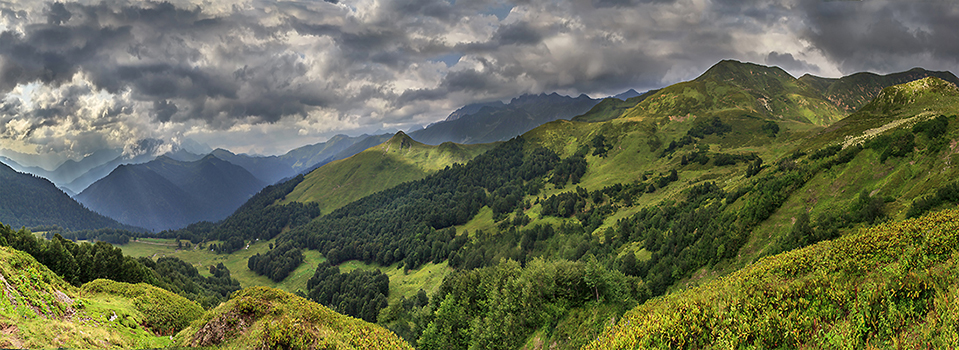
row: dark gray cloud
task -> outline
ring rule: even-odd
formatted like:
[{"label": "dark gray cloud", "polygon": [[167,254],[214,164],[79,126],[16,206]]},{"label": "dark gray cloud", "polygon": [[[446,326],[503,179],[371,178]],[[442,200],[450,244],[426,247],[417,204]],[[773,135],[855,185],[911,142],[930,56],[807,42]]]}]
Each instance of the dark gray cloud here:
[{"label": "dark gray cloud", "polygon": [[803,3],[802,13],[809,26],[800,33],[801,37],[808,40],[829,59],[839,65],[841,70],[846,73],[869,70],[885,72],[901,70],[925,64],[956,67],[959,63],[959,14],[953,1],[929,1],[917,2],[895,1],[837,2],[817,2],[809,1]]},{"label": "dark gray cloud", "polygon": [[797,59],[790,53],[781,53],[774,51],[768,54],[765,60],[766,64],[780,67],[787,70],[798,71],[819,71],[818,67]]},{"label": "dark gray cloud", "polygon": [[81,154],[93,147],[152,138],[180,139],[187,132],[214,146],[236,144],[215,139],[241,133],[250,144],[265,142],[266,135],[283,135],[284,144],[237,150],[274,152],[316,140],[309,136],[407,127],[441,119],[457,108],[475,101],[505,100],[524,93],[615,94],[631,88],[644,90],[694,78],[716,62],[729,58],[780,66],[794,74],[811,73],[831,76],[859,71],[886,73],[916,67],[955,71],[959,63],[959,13],[952,2],[773,0],[515,0],[473,0],[305,1],[227,0],[212,2],[173,0],[166,2],[127,0],[73,3],[23,1],[0,4],[0,92],[8,95],[0,104],[0,148],[10,147],[12,140],[54,152],[59,149]]}]

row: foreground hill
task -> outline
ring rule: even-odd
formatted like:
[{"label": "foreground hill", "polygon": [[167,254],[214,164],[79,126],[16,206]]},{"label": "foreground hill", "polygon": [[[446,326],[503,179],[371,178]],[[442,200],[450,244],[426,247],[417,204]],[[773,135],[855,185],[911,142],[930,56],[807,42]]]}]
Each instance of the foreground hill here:
[{"label": "foreground hill", "polygon": [[338,314],[323,306],[282,291],[265,287],[251,287],[235,293],[231,300],[210,311],[190,327],[177,335],[177,341],[181,346],[194,347],[215,347],[223,349],[365,349],[413,349],[408,344],[386,329],[360,320]]},{"label": "foreground hill", "polygon": [[447,142],[434,147],[415,141],[402,132],[398,132],[392,138],[381,144],[370,148],[349,158],[327,164],[309,173],[285,198],[281,203],[302,202],[302,203],[315,202],[319,203],[322,213],[328,213],[344,205],[376,192],[393,187],[401,183],[421,179],[452,164],[465,163],[477,155],[495,146],[494,144],[462,145]]},{"label": "foreground hill", "polygon": [[854,348],[949,348],[959,341],[955,328],[959,321],[959,267],[959,210],[950,209],[905,221],[887,223],[836,239],[763,259],[741,270],[702,286],[649,301],[629,312],[586,349],[691,348],[831,348],[843,346]]},{"label": "foreground hill", "polygon": [[198,221],[216,221],[226,217],[265,185],[242,168],[211,155],[194,162],[181,162],[162,156],[153,161],[144,164],[120,166],[108,176],[96,182],[76,197],[81,203],[98,212],[123,222],[157,231],[166,229],[179,228]]},{"label": "foreground hill", "polygon": [[15,227],[57,226],[72,230],[80,230],[106,228],[114,228],[135,229],[103,216],[85,208],[67,195],[48,180],[32,175],[20,173],[0,163],[0,221]]},{"label": "foreground hill", "polygon": [[28,254],[6,247],[0,247],[0,281],[5,287],[0,290],[0,347],[9,348],[157,348],[171,345],[170,335],[174,334],[202,314],[202,309],[195,303],[168,291],[144,284],[130,284],[101,280],[90,282],[79,289],[66,282]]}]

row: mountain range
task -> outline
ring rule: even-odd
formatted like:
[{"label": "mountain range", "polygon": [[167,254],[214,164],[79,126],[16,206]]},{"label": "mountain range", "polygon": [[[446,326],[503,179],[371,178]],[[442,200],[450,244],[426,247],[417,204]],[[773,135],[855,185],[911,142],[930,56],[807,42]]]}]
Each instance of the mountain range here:
[{"label": "mountain range", "polygon": [[411,132],[410,137],[422,143],[435,145],[445,142],[451,142],[463,144],[487,143],[507,140],[547,122],[562,119],[569,119],[585,112],[601,101],[582,95],[574,98],[553,93],[551,94],[525,95],[512,99],[507,105],[500,102],[473,104],[463,107],[452,113],[446,120],[432,124],[424,129]]},{"label": "mountain range", "polygon": [[146,228],[155,231],[179,228],[198,221],[217,221],[226,217],[266,185],[243,168],[218,158],[211,154],[199,160],[190,162],[178,161],[163,155],[150,162],[134,165],[121,165],[107,176],[101,179],[76,196],[77,200],[88,208],[127,224]]}]

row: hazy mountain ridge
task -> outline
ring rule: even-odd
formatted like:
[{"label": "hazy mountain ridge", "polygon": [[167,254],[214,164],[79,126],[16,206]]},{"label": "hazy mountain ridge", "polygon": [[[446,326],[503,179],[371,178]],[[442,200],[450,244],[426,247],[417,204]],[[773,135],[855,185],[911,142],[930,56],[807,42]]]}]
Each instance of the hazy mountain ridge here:
[{"label": "hazy mountain ridge", "polygon": [[420,142],[435,145],[448,141],[463,144],[487,143],[508,140],[544,123],[559,119],[568,119],[586,112],[600,101],[583,95],[577,97],[561,96],[557,93],[547,94],[543,93],[538,95],[524,95],[514,98],[507,104],[493,102],[469,105],[453,112],[447,120],[435,123],[425,129],[411,132],[409,136]]},{"label": "hazy mountain ridge", "polygon": [[0,164],[0,222],[16,227],[57,226],[71,230],[77,230],[107,228],[138,229],[133,227],[127,226],[85,208],[59,189],[51,182],[35,175],[20,173],[5,165]]},{"label": "hazy mountain ridge", "polygon": [[192,162],[182,162],[163,156],[144,164],[120,166],[109,175],[98,181],[77,196],[77,200],[94,210],[117,219],[153,230],[160,230],[183,227],[196,221],[215,221],[226,217],[266,185],[241,167],[220,159],[210,154],[200,160]]}]

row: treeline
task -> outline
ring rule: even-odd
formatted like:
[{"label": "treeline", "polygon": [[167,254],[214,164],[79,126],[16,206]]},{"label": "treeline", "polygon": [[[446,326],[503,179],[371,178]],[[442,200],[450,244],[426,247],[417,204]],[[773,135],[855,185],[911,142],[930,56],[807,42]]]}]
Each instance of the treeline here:
[{"label": "treeline", "polygon": [[[522,205],[521,200],[524,196],[538,192],[543,182],[531,181],[549,173],[560,160],[555,153],[543,148],[528,147],[524,139],[516,138],[462,165],[454,165],[422,180],[406,183],[358,200],[327,215],[279,236],[278,242],[295,242],[296,246],[319,250],[334,264],[347,260],[359,260],[386,266],[401,261],[407,269],[416,268],[426,262],[447,257],[433,255],[433,245],[448,244],[449,240],[429,239],[434,232],[456,225],[464,224],[484,206],[491,204],[502,215]],[[494,204],[487,193],[491,193],[500,204]]]},{"label": "treeline", "polygon": [[146,283],[169,290],[195,301],[208,308],[226,300],[231,292],[239,289],[238,281],[231,278],[226,267],[218,266],[213,277],[208,278],[201,276],[193,266],[175,258],[163,258],[156,262],[144,257],[138,259],[123,255],[121,249],[103,241],[76,243],[56,234],[49,240],[38,238],[28,230],[23,229],[14,231],[8,226],[0,224],[0,245],[6,246],[26,252],[70,283],[77,286],[100,278],[129,283]]},{"label": "treeline", "polygon": [[33,228],[32,231],[43,231],[45,239],[52,239],[57,234],[66,239],[73,241],[101,241],[117,245],[123,245],[129,243],[130,239],[140,236],[139,233],[121,229],[105,228],[93,230],[66,231],[58,227],[45,227],[43,228]]},{"label": "treeline", "polygon": [[269,278],[275,282],[279,282],[284,279],[303,262],[304,258],[302,250],[294,245],[293,242],[283,242],[269,250],[266,254],[262,255],[258,253],[248,259],[248,268],[252,271]]},{"label": "treeline", "polygon": [[229,299],[230,294],[240,289],[240,284],[236,279],[232,278],[229,269],[221,263],[209,266],[208,271],[213,275],[209,277],[202,276],[194,266],[176,257],[161,257],[155,262],[148,258],[140,258],[139,261],[149,268],[156,272],[160,279],[158,286],[195,301],[207,310]]},{"label": "treeline", "polygon": [[387,298],[389,294],[389,277],[378,270],[355,270],[348,273],[341,273],[339,268],[325,261],[318,264],[315,274],[307,281],[308,296],[311,300],[329,307],[335,311],[365,320],[372,323],[376,323],[380,310],[387,306]]}]

